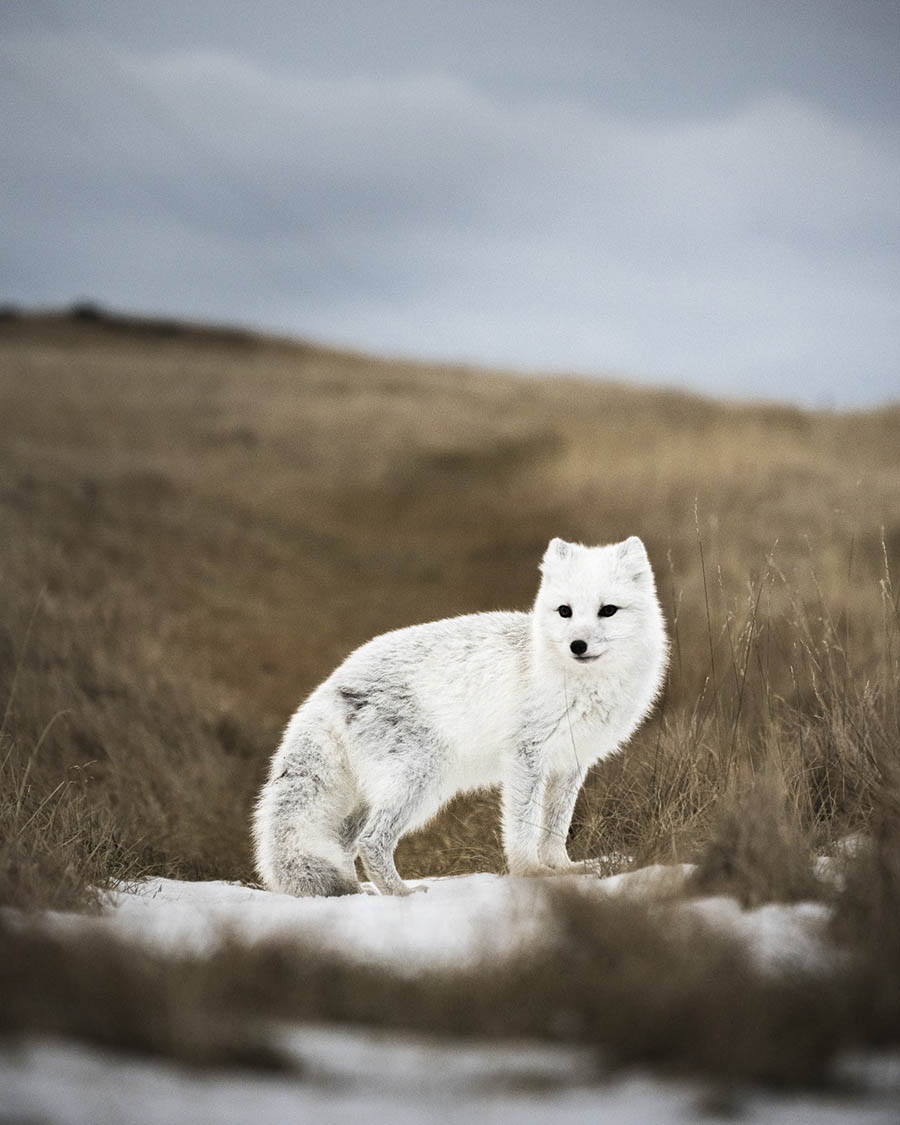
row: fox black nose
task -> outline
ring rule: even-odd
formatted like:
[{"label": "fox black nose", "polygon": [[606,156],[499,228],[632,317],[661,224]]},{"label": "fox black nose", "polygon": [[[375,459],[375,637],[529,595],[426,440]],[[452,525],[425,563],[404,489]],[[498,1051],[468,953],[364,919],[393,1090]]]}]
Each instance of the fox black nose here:
[{"label": "fox black nose", "polygon": [[570,651],[577,656],[583,655],[587,650],[587,643],[584,641],[579,639],[571,642],[570,647]]}]

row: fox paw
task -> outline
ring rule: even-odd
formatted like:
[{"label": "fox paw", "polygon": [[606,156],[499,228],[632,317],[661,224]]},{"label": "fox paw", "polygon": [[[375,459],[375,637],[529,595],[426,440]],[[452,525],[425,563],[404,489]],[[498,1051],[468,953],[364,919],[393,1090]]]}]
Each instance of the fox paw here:
[{"label": "fox paw", "polygon": [[550,865],[554,874],[577,875],[589,875],[600,876],[603,870],[600,859],[590,858],[575,861],[567,859]]},{"label": "fox paw", "polygon": [[519,866],[510,869],[510,875],[517,877],[545,877],[559,874],[559,871],[550,865],[539,863]]},{"label": "fox paw", "polygon": [[417,892],[427,893],[429,888],[425,885],[421,884],[414,885],[410,885],[406,883],[401,883],[398,887],[394,888],[391,893],[397,896],[407,896]]}]

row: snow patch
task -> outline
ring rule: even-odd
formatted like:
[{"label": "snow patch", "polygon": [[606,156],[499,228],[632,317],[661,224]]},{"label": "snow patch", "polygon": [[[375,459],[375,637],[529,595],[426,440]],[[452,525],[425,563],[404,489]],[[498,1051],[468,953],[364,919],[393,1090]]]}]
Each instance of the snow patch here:
[{"label": "snow patch", "polygon": [[740,1089],[717,1096],[702,1082],[667,1080],[640,1071],[603,1079],[590,1064],[584,1051],[511,1043],[478,1046],[464,1041],[420,1039],[348,1029],[298,1028],[294,1033],[301,1070],[299,1076],[265,1076],[252,1072],[198,1072],[172,1065],[51,1041],[30,1041],[0,1054],[0,1112],[6,1121],[40,1121],[48,1125],[166,1125],[246,1125],[282,1125],[286,1122],[313,1121],[326,1125],[358,1121],[412,1125],[425,1121],[461,1125],[481,1120],[497,1125],[597,1125],[680,1125],[739,1121],[754,1125],[885,1125],[896,1122],[896,1080],[849,1099],[808,1093],[780,1095]]},{"label": "snow patch", "polygon": [[[229,939],[251,944],[266,940],[287,940],[310,945],[315,951],[411,974],[426,968],[445,969],[500,961],[524,952],[533,952],[554,941],[553,919],[541,879],[515,879],[490,873],[421,880],[429,894],[394,897],[371,893],[333,898],[297,898],[228,882],[190,882],[161,878],[150,878],[107,895],[104,913],[97,918],[58,912],[44,915],[44,924],[60,932],[108,931],[154,952],[208,955]],[[771,904],[745,912],[734,899],[722,896],[694,899],[676,898],[693,869],[689,864],[658,865],[604,878],[589,875],[554,878],[552,884],[567,884],[590,896],[619,896],[657,903],[660,910],[695,916],[741,941],[762,971],[825,971],[834,966],[835,953],[826,940],[829,909],[819,903]]]},{"label": "snow patch", "polygon": [[827,928],[831,915],[830,908],[818,902],[802,902],[793,904],[769,903],[753,910],[743,910],[735,899],[725,896],[713,896],[686,903],[684,908],[699,916],[715,929],[737,938],[744,944],[754,963],[761,971],[770,973],[802,971],[816,973],[829,971],[835,967],[836,953],[827,940]]}]

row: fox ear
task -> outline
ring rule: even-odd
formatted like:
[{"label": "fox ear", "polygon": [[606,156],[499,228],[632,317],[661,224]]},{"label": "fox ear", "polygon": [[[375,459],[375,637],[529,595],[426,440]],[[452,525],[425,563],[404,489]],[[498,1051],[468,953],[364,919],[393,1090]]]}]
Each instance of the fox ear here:
[{"label": "fox ear", "polygon": [[555,536],[550,542],[543,557],[540,567],[542,571],[552,564],[566,559],[570,557],[573,545]]},{"label": "fox ear", "polygon": [[629,572],[634,581],[640,581],[651,574],[651,570],[648,555],[641,539],[636,536],[632,536],[618,544],[617,556],[624,569]]}]

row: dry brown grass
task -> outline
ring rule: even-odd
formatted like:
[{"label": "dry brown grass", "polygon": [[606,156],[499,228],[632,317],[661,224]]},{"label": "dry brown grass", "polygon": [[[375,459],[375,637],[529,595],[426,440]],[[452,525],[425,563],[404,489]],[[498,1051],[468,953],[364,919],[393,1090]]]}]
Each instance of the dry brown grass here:
[{"label": "dry brown grass", "polygon": [[[808,855],[861,828],[875,841],[856,859],[836,908],[835,936],[851,951],[849,971],[829,982],[762,980],[727,940],[697,928],[664,935],[644,907],[556,895],[561,948],[542,964],[526,960],[476,979],[453,975],[410,982],[283,949],[227,950],[210,963],[137,957],[131,949],[67,945],[1,925],[2,1031],[49,1030],[202,1062],[273,1059],[251,1024],[256,1015],[343,1019],[451,1032],[579,1038],[622,1062],[649,1061],[726,1076],[798,1081],[819,1080],[842,1045],[899,1041],[900,818],[897,814],[900,698],[900,406],[852,416],[733,404],[603,382],[532,378],[382,361],[233,333],[84,316],[0,319],[0,902],[29,907],[91,905],[92,887],[145,870],[194,877],[250,878],[248,810],[282,726],[300,699],[353,647],[383,629],[464,611],[529,605],[537,582],[536,562],[551,534],[598,543],[638,532],[648,542],[673,640],[672,668],[662,706],[625,752],[594,770],[577,807],[571,852],[609,856],[609,868],[652,860],[698,859],[697,888],[735,893],[746,904],[832,893],[810,881]],[[461,798],[397,852],[406,876],[502,869],[495,794]]]},{"label": "dry brown grass", "polygon": [[[736,786],[736,770],[777,769],[818,843],[866,822],[874,748],[896,737],[897,590],[886,586],[900,556],[900,407],[849,416],[774,407],[723,405],[675,392],[638,390],[613,383],[531,378],[375,360],[240,334],[94,318],[38,317],[5,319],[0,327],[0,702],[8,710],[5,737],[34,754],[29,783],[40,800],[77,767],[88,803],[111,814],[120,846],[142,867],[191,875],[249,877],[248,810],[281,727],[300,699],[356,644],[387,628],[463,611],[528,605],[536,585],[536,560],[553,533],[597,543],[638,531],[648,543],[674,638],[672,667],[664,707],[623,756],[597,768],[579,805],[575,851],[690,858],[709,839],[719,798]],[[501,867],[495,800],[491,795],[457,801],[430,828],[400,845],[399,865],[409,875]]]}]

